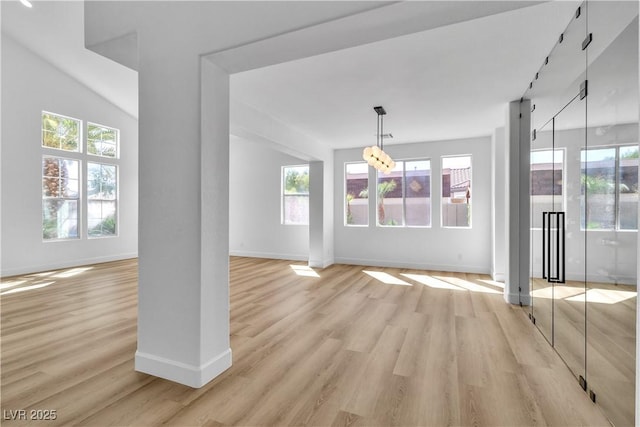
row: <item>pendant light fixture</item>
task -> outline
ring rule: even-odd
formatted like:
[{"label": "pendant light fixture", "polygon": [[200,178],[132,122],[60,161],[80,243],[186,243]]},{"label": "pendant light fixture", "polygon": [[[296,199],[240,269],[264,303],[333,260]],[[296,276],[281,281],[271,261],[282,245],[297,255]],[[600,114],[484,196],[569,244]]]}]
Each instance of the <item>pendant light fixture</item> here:
[{"label": "pendant light fixture", "polygon": [[395,163],[388,154],[383,151],[383,117],[386,113],[385,109],[381,106],[377,106],[373,108],[377,115],[377,122],[376,145],[365,147],[363,151],[363,159],[371,166],[387,175],[394,169]]}]

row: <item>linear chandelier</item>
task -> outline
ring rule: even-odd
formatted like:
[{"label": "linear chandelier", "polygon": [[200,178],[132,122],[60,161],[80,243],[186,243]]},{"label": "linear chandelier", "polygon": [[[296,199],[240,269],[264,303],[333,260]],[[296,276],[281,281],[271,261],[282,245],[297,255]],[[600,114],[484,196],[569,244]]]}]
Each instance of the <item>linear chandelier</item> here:
[{"label": "linear chandelier", "polygon": [[385,109],[381,106],[377,106],[373,108],[377,115],[377,122],[376,145],[365,147],[363,151],[363,159],[371,166],[387,175],[394,169],[395,163],[388,154],[385,153],[383,149],[383,117],[386,113]]}]

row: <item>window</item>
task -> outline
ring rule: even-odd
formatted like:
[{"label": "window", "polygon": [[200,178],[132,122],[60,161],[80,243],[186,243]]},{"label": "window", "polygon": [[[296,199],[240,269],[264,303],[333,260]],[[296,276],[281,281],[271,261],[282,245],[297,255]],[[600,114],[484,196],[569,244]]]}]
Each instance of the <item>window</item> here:
[{"label": "window", "polygon": [[600,230],[638,230],[638,164],[639,150],[637,145],[581,150],[581,229]]},{"label": "window", "polygon": [[60,157],[42,156],[42,234],[44,240],[57,239],[69,239],[78,238],[79,220],[78,210],[79,204],[79,161]]},{"label": "window", "polygon": [[282,167],[282,224],[308,225],[309,219],[309,166],[288,166]]},{"label": "window", "polygon": [[564,210],[563,184],[564,174],[564,150],[560,149],[554,150],[540,150],[532,151],[530,155],[531,173],[530,193],[531,197],[531,220],[532,228],[542,228],[542,212],[551,211],[559,212]]},{"label": "window", "polygon": [[471,156],[442,157],[442,227],[471,227],[471,183],[472,179]]},{"label": "window", "polygon": [[430,164],[430,160],[417,160],[413,161],[404,161],[404,167],[405,171],[404,178],[405,200],[405,222],[407,226],[431,226],[431,199],[430,194],[431,188],[430,175],[431,171]]},{"label": "window", "polygon": [[[42,132],[42,232],[43,240],[50,241],[81,238],[80,224],[84,223],[81,216],[82,212],[86,212],[87,236],[92,237],[117,236],[118,166],[119,130],[104,126],[88,123],[86,147],[82,146],[82,120],[43,111],[41,124]],[[88,156],[103,156],[106,163],[87,162]],[[86,192],[87,197],[86,206],[80,207],[81,197]],[[58,157],[61,150],[65,152],[65,157]]]},{"label": "window", "polygon": [[368,164],[365,162],[360,162],[356,163],[345,163],[345,225],[362,226],[368,226]]},{"label": "window", "polygon": [[112,236],[116,235],[117,225],[117,165],[94,163],[89,162],[87,165],[87,203],[88,235],[91,237],[97,237]]},{"label": "window", "polygon": [[377,187],[377,207],[378,225],[391,226],[431,226],[430,179],[430,160],[423,160],[398,160],[395,167],[388,176],[379,172]]},{"label": "window", "polygon": [[118,145],[119,130],[90,123],[88,123],[87,130],[87,153],[93,155],[105,157],[116,158],[119,156],[117,151]]},{"label": "window", "polygon": [[42,147],[75,152],[80,152],[81,128],[81,124],[80,120],[47,112],[42,112]]}]

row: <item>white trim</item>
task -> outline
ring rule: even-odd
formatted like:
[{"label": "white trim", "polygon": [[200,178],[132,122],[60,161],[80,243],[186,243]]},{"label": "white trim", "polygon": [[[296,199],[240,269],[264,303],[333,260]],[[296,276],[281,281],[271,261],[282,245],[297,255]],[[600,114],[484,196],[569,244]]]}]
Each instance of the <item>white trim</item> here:
[{"label": "white trim", "polygon": [[138,351],[136,351],[135,358],[135,370],[144,373],[169,380],[195,388],[200,388],[229,368],[232,364],[232,350],[229,348],[224,351],[207,362],[199,366],[195,366]]},{"label": "white trim", "polygon": [[30,266],[1,270],[0,277],[4,278],[7,277],[34,273],[83,266],[130,259],[139,257],[136,251],[135,253],[127,253],[118,255],[104,256],[89,258],[76,259],[72,261],[58,263],[34,265]]},{"label": "white trim", "polygon": [[319,261],[317,260],[313,260],[309,259],[308,263],[309,267],[316,268],[320,268],[322,269],[328,267],[333,264],[334,264],[334,260],[333,258],[330,258]]},{"label": "white trim", "polygon": [[438,264],[403,262],[385,260],[349,258],[335,257],[335,263],[356,265],[385,267],[398,268],[407,268],[421,270],[448,271],[449,272],[462,272],[478,274],[490,274],[490,269],[486,266],[456,265]]},{"label": "white trim", "polygon": [[523,295],[521,296],[517,293],[509,293],[505,292],[504,294],[504,298],[507,303],[515,305],[519,305],[521,302],[523,306],[529,306],[530,304],[530,296],[528,295]]},{"label": "white trim", "polygon": [[232,256],[247,257],[256,258],[277,259],[299,261],[308,261],[308,255],[306,254],[303,255],[299,254],[284,254],[280,253],[260,252],[251,251],[235,250],[229,250],[229,255]]}]

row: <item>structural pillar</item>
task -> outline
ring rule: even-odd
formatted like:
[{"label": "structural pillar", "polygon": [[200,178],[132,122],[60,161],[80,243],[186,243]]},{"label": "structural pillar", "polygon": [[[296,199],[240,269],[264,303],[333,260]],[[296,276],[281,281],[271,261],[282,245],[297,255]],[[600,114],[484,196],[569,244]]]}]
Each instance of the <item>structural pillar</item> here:
[{"label": "structural pillar", "polygon": [[[228,219],[229,205],[229,76],[222,70],[193,52],[164,49],[165,44],[143,33],[138,39],[139,105],[139,261],[138,344],[135,360],[135,370],[199,388],[232,365],[229,337]],[[144,41],[150,39],[152,43],[145,45]]]},{"label": "structural pillar", "polygon": [[530,101],[526,100],[509,102],[506,124],[506,145],[507,177],[504,190],[507,199],[505,204],[507,229],[506,248],[507,258],[504,297],[507,302],[514,304],[530,305],[529,267],[530,241],[530,153]]}]

